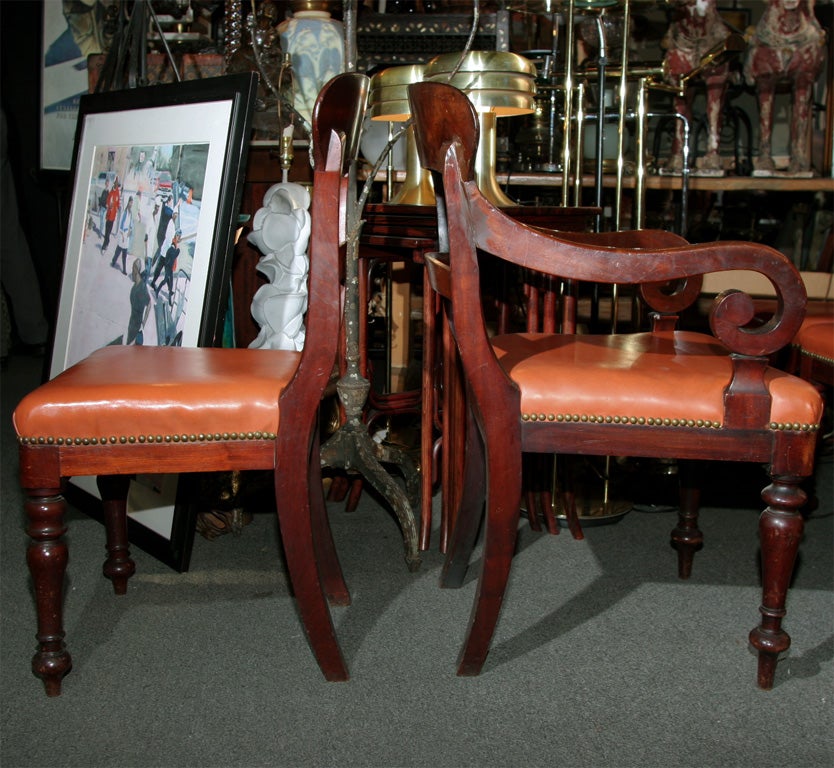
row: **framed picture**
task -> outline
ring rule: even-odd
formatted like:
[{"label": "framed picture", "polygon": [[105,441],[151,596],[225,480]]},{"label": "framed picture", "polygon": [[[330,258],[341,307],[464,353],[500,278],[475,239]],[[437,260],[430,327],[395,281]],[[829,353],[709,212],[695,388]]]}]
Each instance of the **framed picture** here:
[{"label": "framed picture", "polygon": [[87,55],[100,53],[103,49],[102,31],[104,27],[105,6],[100,0],[83,3],[69,3],[48,2],[42,3],[43,23],[43,37],[41,91],[41,168],[45,170],[70,171],[73,153],[73,141],[81,96],[88,90]]},{"label": "framed picture", "polygon": [[[75,142],[72,194],[58,313],[48,375],[53,377],[102,346],[117,344],[220,346],[228,297],[234,241],[257,77],[249,73],[130,90],[86,95],[81,98]],[[139,476],[132,483],[128,500],[130,540],[178,570],[187,570],[196,512],[187,500],[187,478],[167,475],[161,466],[159,475]],[[70,482],[87,493],[98,497],[94,478],[75,478]]]}]

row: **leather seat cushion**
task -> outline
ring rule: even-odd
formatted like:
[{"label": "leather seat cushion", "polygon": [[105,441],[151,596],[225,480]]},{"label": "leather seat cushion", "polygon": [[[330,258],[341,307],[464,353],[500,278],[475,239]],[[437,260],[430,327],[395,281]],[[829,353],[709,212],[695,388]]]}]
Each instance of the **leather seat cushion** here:
[{"label": "leather seat cushion", "polygon": [[14,412],[14,423],[18,436],[28,438],[122,437],[127,436],[235,433],[241,435],[251,433],[276,434],[279,422],[278,398],[294,374],[300,359],[300,352],[271,350],[127,346],[109,346],[99,350],[27,395]]},{"label": "leather seat cushion", "polygon": [[795,338],[795,342],[805,354],[809,354],[819,359],[826,360],[834,364],[834,320],[825,321],[803,326]]},{"label": "leather seat cushion", "polygon": [[[731,361],[725,348],[711,336],[693,332],[671,332],[602,335],[512,334],[493,337],[492,342],[501,364],[520,389],[522,414],[550,417],[564,415],[693,421],[712,422],[713,426],[723,423],[723,393],[731,377]],[[766,382],[772,396],[771,422],[807,425],[818,425],[822,413],[822,400],[812,386],[798,378],[774,369],[767,369]]]}]

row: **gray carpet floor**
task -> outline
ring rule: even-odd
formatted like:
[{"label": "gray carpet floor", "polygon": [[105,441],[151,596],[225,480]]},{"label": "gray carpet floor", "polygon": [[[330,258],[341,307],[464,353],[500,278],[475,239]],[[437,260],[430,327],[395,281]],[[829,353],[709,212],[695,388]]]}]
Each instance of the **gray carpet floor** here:
[{"label": "gray carpet floor", "polygon": [[306,644],[282,566],[274,516],[259,513],[239,537],[196,538],[189,572],[179,575],[139,549],[133,552],[138,568],[125,597],[116,598],[102,574],[103,526],[76,510],[69,515],[70,559],[65,607],[67,640],[75,662],[60,698],[48,699],[28,666],[35,646],[35,612],[24,556],[26,545],[10,414],[19,397],[39,380],[37,362],[14,357],[2,375],[1,633],[0,765],[5,768],[28,766],[130,767],[335,766],[537,766],[642,767],[777,766],[830,768],[834,763],[834,540],[831,457],[821,459],[815,485],[820,504],[809,519],[785,619],[794,644],[779,665],[775,689],[764,693],[755,686],[756,660],[747,643],[760,599],[757,554],[758,478],[738,467],[717,478],[701,518],[706,541],[689,582],[679,582],[668,536],[676,515],[660,506],[640,506],[615,525],[587,528],[585,541],[533,533],[524,521],[507,599],[486,667],[478,678],[456,678],[455,663],[474,592],[474,574],[459,591],[437,588],[442,557],[432,548],[418,573],[407,572],[394,517],[366,493],[353,514],[334,503],[329,511],[354,605],[333,611],[352,679],[342,684],[325,683]]}]

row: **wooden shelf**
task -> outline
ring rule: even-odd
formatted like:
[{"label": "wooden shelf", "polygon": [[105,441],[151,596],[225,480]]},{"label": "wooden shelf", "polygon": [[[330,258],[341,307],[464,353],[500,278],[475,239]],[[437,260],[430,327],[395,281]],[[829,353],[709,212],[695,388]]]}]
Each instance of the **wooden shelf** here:
[{"label": "wooden shelf", "polygon": [[[778,176],[769,177],[707,176],[689,175],[689,190],[694,191],[749,191],[753,190],[774,191],[821,191],[834,192],[834,177],[793,178]],[[501,186],[508,184],[516,186],[562,187],[562,175],[557,173],[515,173],[508,174],[497,174],[496,179]],[[682,176],[664,175],[647,175],[646,180],[646,189],[680,190],[682,185]],[[615,175],[605,175],[603,179],[603,187],[615,189],[617,180]],[[635,189],[636,177],[627,175],[623,177],[623,189]],[[592,188],[595,182],[591,175],[585,175],[583,179],[583,188]]]},{"label": "wooden shelf", "polygon": [[[824,177],[798,178],[775,176],[771,177],[707,176],[689,175],[689,191],[750,191],[754,190],[798,192],[834,192],[834,178]],[[514,172],[496,174],[496,180],[500,186],[549,187],[562,187],[562,177],[561,173],[543,173]],[[681,176],[651,174],[646,177],[646,189],[679,191],[683,185]],[[623,189],[635,189],[636,178],[632,175],[625,175],[623,179]],[[603,186],[607,188],[616,188],[616,176],[608,174],[603,177]],[[591,175],[583,175],[582,185],[584,189],[593,188],[596,179]],[[395,171],[394,182],[399,183],[405,181],[405,171]],[[376,177],[377,181],[383,182],[387,180],[385,172],[379,172]],[[364,180],[367,175],[367,169],[359,171],[359,178]]]}]

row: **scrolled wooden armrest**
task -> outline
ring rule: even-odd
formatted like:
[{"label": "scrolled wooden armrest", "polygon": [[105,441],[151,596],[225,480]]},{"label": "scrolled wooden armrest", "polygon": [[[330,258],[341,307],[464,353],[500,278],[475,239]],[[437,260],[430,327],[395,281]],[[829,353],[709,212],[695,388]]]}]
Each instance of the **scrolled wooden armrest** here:
[{"label": "scrolled wooden armrest", "polygon": [[565,237],[565,233],[545,232],[526,226],[506,216],[482,196],[471,195],[469,201],[477,246],[520,266],[565,279],[623,285],[644,285],[643,294],[649,304],[660,311],[676,311],[692,301],[703,274],[734,270],[747,270],[760,273],[771,282],[777,301],[777,310],[767,322],[753,326],[753,299],[737,290],[718,295],[710,315],[710,326],[715,336],[731,351],[739,354],[757,356],[773,354],[790,342],[802,323],[807,298],[805,286],[798,271],[789,259],[774,249],[758,243],[733,241],[641,248],[628,248],[596,244],[587,237]]},{"label": "scrolled wooden armrest", "polygon": [[[690,245],[682,236],[664,230],[646,229],[596,233],[584,232],[580,233],[549,231],[561,239],[576,243],[625,249],[639,250]],[[703,280],[702,276],[698,275],[679,280],[645,283],[640,288],[643,298],[652,309],[667,314],[671,314],[680,312],[695,302],[700,294]]]},{"label": "scrolled wooden armrest", "polygon": [[769,355],[790,344],[800,327],[805,314],[806,295],[800,280],[801,292],[801,302],[797,296],[788,302],[784,302],[784,295],[780,297],[778,309],[768,321],[761,325],[751,325],[755,315],[754,303],[750,296],[742,291],[733,289],[726,290],[715,297],[709,315],[710,328],[715,336],[733,352],[745,355],[762,356]]},{"label": "scrolled wooden armrest", "polygon": [[641,297],[653,309],[664,314],[677,314],[694,303],[700,295],[703,282],[703,275],[696,275],[691,277],[670,281],[645,283],[640,286]]}]

